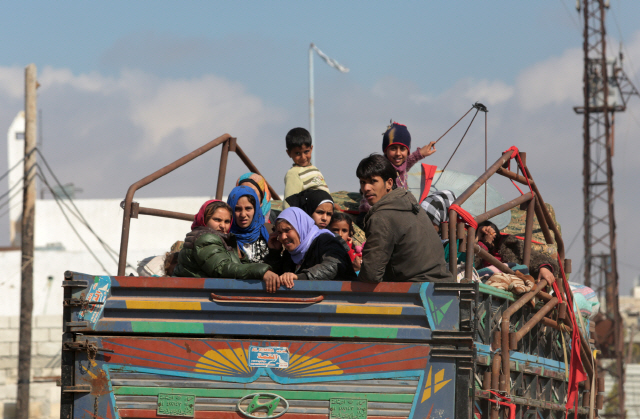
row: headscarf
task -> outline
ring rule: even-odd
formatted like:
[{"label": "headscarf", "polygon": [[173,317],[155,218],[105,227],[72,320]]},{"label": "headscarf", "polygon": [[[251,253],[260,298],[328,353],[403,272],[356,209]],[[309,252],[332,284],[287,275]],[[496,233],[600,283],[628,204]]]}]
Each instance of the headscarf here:
[{"label": "headscarf", "polygon": [[333,199],[329,193],[320,189],[308,189],[290,196],[286,198],[286,202],[292,207],[300,208],[310,216],[314,213],[319,205],[329,202],[333,204]]},{"label": "headscarf", "polygon": [[448,222],[449,218],[448,214],[450,206],[452,205],[456,198],[453,192],[449,190],[442,190],[429,195],[421,204],[422,208],[426,211],[433,224],[438,225],[444,222]]},{"label": "headscarf", "polygon": [[276,221],[282,219],[286,221],[295,229],[299,236],[300,240],[300,245],[294,250],[289,252],[294,263],[298,264],[301,263],[312,242],[321,234],[330,234],[335,237],[334,233],[326,229],[319,229],[315,224],[314,220],[302,210],[296,207],[289,207],[280,213]]},{"label": "headscarf", "polygon": [[206,207],[207,209],[208,205],[214,202],[219,202],[219,200],[213,199],[214,200],[209,200],[204,203],[201,207],[199,211],[196,215],[194,221],[191,226],[191,230],[193,230],[198,227],[206,225],[204,217],[205,217]]},{"label": "headscarf", "polygon": [[252,172],[248,172],[240,176],[236,182],[236,186],[245,185],[247,186],[252,185],[256,187],[260,191],[262,199],[260,203],[260,208],[265,219],[268,220],[271,207],[271,201],[272,197],[266,181],[263,176]]},{"label": "headscarf", "polygon": [[[237,223],[235,215],[233,219],[230,232],[235,235],[238,243],[241,247],[245,244],[251,244],[258,240],[261,235],[267,242],[269,238],[269,234],[264,225],[264,216],[260,210],[256,209],[250,225],[246,228],[240,228]],[[230,193],[227,202],[234,212],[239,199],[244,196],[252,196],[257,204],[259,201],[258,197],[253,188],[246,186],[236,186]]]}]

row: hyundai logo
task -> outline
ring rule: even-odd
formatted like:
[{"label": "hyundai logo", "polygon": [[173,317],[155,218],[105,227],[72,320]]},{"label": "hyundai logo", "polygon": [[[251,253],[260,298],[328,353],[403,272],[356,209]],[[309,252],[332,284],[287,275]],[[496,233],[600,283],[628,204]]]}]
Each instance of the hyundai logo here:
[{"label": "hyundai logo", "polygon": [[[274,419],[279,417],[288,411],[289,407],[288,401],[279,395],[271,393],[254,393],[245,396],[240,399],[237,404],[238,410],[245,416],[252,419]],[[255,412],[262,409],[267,411],[259,416],[253,414]],[[276,414],[277,408],[282,404],[284,405],[284,409]],[[241,406],[242,402],[248,399],[251,399],[248,405]]]}]

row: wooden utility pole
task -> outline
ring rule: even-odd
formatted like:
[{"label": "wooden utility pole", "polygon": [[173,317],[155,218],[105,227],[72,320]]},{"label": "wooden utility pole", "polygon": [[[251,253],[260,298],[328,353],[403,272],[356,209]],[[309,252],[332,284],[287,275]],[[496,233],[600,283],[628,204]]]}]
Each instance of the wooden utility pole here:
[{"label": "wooden utility pole", "polygon": [[18,377],[17,400],[17,419],[28,419],[29,415],[31,356],[31,343],[33,299],[34,232],[36,189],[35,179],[36,175],[36,132],[37,100],[36,96],[37,82],[37,72],[35,64],[30,64],[25,69],[25,138],[23,192],[21,279],[21,292]]}]

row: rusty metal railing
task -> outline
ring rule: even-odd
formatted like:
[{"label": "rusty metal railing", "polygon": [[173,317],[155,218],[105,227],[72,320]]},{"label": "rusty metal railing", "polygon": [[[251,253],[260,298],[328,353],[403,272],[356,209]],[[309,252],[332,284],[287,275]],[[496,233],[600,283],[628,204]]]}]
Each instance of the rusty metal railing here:
[{"label": "rusty metal railing", "polygon": [[[501,329],[494,334],[492,345],[494,349],[500,348],[500,352],[493,355],[491,372],[485,375],[491,382],[482,384],[484,388],[509,394],[510,389],[510,350],[517,350],[518,343],[535,325],[540,323],[564,332],[572,332],[571,323],[566,314],[567,306],[566,302],[559,303],[558,296],[551,296],[545,290],[555,281],[541,279],[529,293],[522,295],[503,312],[501,322]],[[518,206],[526,210],[523,264],[529,266],[531,258],[534,213],[538,221],[542,233],[547,244],[556,244],[560,264],[568,274],[571,270],[571,261],[566,259],[563,239],[550,213],[526,164],[526,153],[519,153],[521,159],[515,159],[522,175],[507,169],[509,161],[516,155],[509,149],[455,200],[454,204],[460,206],[496,173],[520,184],[531,187],[531,191],[475,217],[478,224]],[[465,231],[464,224],[458,220],[458,214],[453,210],[449,211],[449,223],[441,223],[441,229],[444,239],[449,239],[449,268],[454,276],[457,272],[457,246],[453,245],[459,237],[461,241],[460,248],[466,248],[465,279],[471,281],[474,258],[477,255],[503,272],[515,274],[509,267],[478,246],[475,241],[476,229],[470,226]],[[510,332],[510,317],[534,298],[542,299],[546,303],[516,332]],[[596,373],[594,361],[588,342],[580,331],[580,347],[584,368],[591,380]],[[557,282],[563,301],[567,301],[565,295],[571,291],[565,288],[565,283],[561,280]],[[497,419],[499,414],[498,408],[492,407],[490,419]],[[556,320],[548,317],[555,308]],[[596,390],[585,389],[587,393]],[[598,377],[598,387],[602,380]],[[601,403],[596,403],[600,408]]]},{"label": "rusty metal railing", "polygon": [[[138,190],[163,176],[188,163],[194,159],[218,146],[222,146],[216,193],[216,199],[222,199],[229,152],[235,152],[241,160],[251,172],[261,174],[237,143],[236,139],[228,134],[224,134],[166,166],[136,182],[129,187],[125,199],[120,205],[124,210],[117,276],[125,275],[126,264],[131,218],[137,218],[141,214],[190,221],[194,220],[195,215],[152,208],[140,207],[138,203],[133,202],[134,195]],[[273,199],[280,200],[279,196],[271,185],[267,183]]]}]

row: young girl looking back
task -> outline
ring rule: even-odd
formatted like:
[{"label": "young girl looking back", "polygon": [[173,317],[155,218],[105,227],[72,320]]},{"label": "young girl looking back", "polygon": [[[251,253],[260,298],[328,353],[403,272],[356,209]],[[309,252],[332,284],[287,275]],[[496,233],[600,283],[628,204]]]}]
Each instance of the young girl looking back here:
[{"label": "young girl looking back", "polygon": [[362,253],[357,253],[353,246],[353,242],[352,238],[355,233],[352,219],[347,214],[340,212],[335,212],[332,218],[328,229],[344,240],[350,249],[348,254],[352,262],[353,268],[357,273],[360,269],[362,260]]}]

